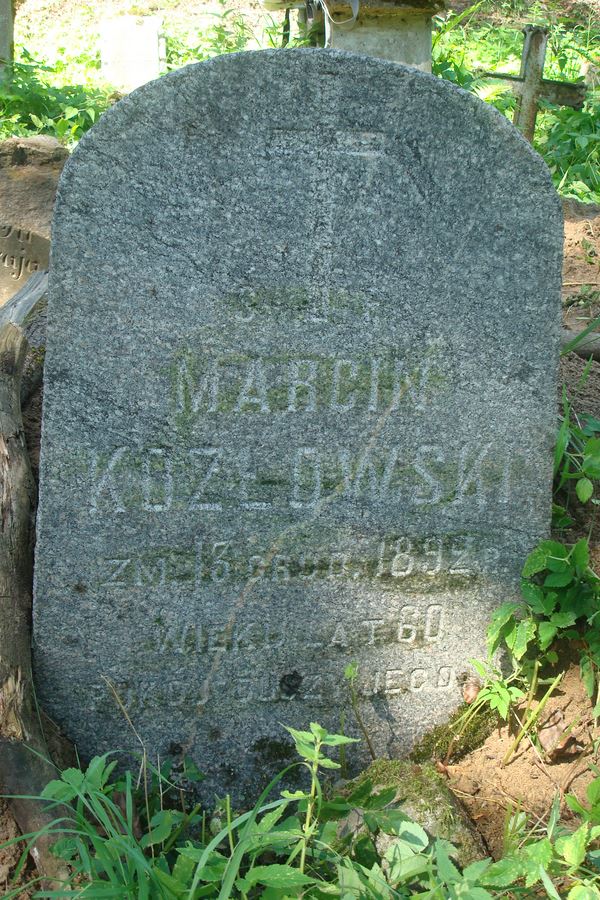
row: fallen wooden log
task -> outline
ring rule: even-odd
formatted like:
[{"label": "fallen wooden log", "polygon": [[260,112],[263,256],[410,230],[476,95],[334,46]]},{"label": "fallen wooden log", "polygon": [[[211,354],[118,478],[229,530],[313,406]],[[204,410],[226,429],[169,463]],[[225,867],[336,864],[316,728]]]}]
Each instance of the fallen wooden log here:
[{"label": "fallen wooden log", "polygon": [[[24,287],[25,299],[17,295],[10,303],[10,309],[0,311],[0,785],[3,793],[10,796],[10,809],[22,833],[27,834],[48,828],[61,813],[41,801],[19,799],[19,795],[36,797],[57,772],[51,761],[34,692],[31,663],[31,626],[34,530],[36,502],[36,490],[25,442],[21,409],[21,378],[28,344],[20,325],[45,290],[45,281],[39,278],[37,285]],[[30,848],[38,871],[45,881],[57,884],[67,876],[65,863],[53,855],[50,849],[58,834],[46,831]]]}]

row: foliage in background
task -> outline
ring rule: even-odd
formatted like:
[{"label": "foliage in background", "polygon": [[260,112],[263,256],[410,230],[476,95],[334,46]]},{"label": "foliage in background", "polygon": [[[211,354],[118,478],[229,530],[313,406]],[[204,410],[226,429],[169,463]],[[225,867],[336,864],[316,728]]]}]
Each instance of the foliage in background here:
[{"label": "foliage in background", "polygon": [[57,87],[50,85],[46,77],[55,70],[39,64],[28,58],[27,62],[17,63],[5,69],[0,79],[0,139],[37,134],[51,134],[70,147],[75,145],[86,130],[90,128],[111,103],[110,94],[97,88],[72,85]]},{"label": "foliage in background", "polygon": [[[518,27],[480,22],[476,14],[494,9],[483,0],[457,15],[436,16],[433,46],[433,73],[449,80],[495,106],[503,114],[511,118],[516,103],[508,85],[493,79],[493,72],[519,75],[523,36]],[[555,185],[561,194],[585,202],[600,203],[600,88],[589,91],[585,107],[580,111],[543,102],[538,119],[534,145],[549,166]],[[541,4],[501,3],[505,14],[524,14],[529,24],[543,24],[550,30],[544,74],[546,78],[567,81],[581,81],[586,68],[600,65],[600,19],[579,23],[551,17]]]},{"label": "foliage in background", "polygon": [[[495,863],[488,857],[460,868],[452,843],[432,836],[403,812],[396,787],[377,789],[369,779],[348,784],[341,792],[326,792],[321,775],[340,767],[326,752],[353,743],[351,738],[330,733],[313,722],[308,732],[288,728],[300,759],[273,778],[252,809],[235,816],[227,796],[210,817],[197,806],[188,812],[173,805],[174,786],[167,771],[154,772],[151,783],[136,789],[132,773],[114,778],[115,761],[107,755],[94,758],[85,771],[70,767],[47,786],[42,796],[63,813],[52,828],[62,835],[55,850],[72,866],[72,878],[59,889],[36,891],[35,897],[84,897],[90,900],[196,900],[201,897],[283,900],[299,897],[314,900],[337,897],[347,900],[391,900],[419,897],[437,900],[492,900],[496,897],[545,896],[558,900],[598,900],[600,896],[600,852],[596,848],[600,832],[600,778],[589,786],[586,805],[569,795],[566,801],[580,820],[570,831],[559,823],[560,797],[555,801],[546,826],[528,830],[522,816],[511,821],[505,855]],[[307,789],[281,792],[275,800],[268,799],[284,776],[297,767],[308,771]],[[5,899],[16,898],[23,887],[5,892]]]},{"label": "foliage in background", "polygon": [[[483,74],[497,71],[518,74],[523,38],[519,30],[523,21],[544,23],[550,30],[545,77],[567,80],[580,80],[584,65],[600,65],[600,21],[569,21],[551,12],[553,5],[507,0],[497,3],[481,0],[462,13],[436,17],[433,47],[433,73],[471,91],[510,118],[515,102],[508,86]],[[61,46],[48,53],[49,58],[35,60],[22,48],[17,48],[18,63],[0,82],[0,137],[41,133],[53,135],[72,147],[115,98],[112,87],[101,80],[97,34],[91,25],[88,33],[72,37],[73,52]],[[583,111],[545,106],[539,115],[535,145],[548,164],[560,193],[583,201],[600,203],[600,90],[591,91]],[[206,31],[170,29],[167,16],[166,65],[167,71],[223,53],[281,44],[281,22],[267,16],[260,35],[253,31],[240,13],[223,5],[223,11]],[[296,46],[303,41],[299,36],[288,45]],[[516,22],[508,22],[510,16],[525,17]]]},{"label": "foliage in background", "polygon": [[220,54],[243,51],[249,48],[253,41],[254,35],[252,30],[241,15],[233,9],[225,9],[221,15],[215,15],[215,23],[204,32],[197,30],[183,31],[171,30],[166,32],[166,62],[168,71],[193,63],[205,60]]},{"label": "foliage in background", "polygon": [[564,108],[549,109],[539,116],[539,125],[535,145],[549,166],[555,184],[562,195],[586,202],[600,203],[600,90],[596,90],[590,96],[583,110]]}]

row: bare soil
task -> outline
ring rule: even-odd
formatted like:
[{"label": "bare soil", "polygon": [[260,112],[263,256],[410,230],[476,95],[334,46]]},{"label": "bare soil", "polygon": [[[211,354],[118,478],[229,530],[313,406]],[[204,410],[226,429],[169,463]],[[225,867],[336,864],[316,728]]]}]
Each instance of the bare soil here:
[{"label": "bare soil", "polygon": [[[562,818],[567,821],[573,816],[564,800],[565,794],[574,794],[585,804],[585,789],[594,777],[589,764],[597,762],[596,742],[600,734],[592,716],[592,706],[582,686],[577,667],[573,666],[567,673],[558,689],[548,702],[541,716],[540,729],[547,747],[559,744],[568,731],[565,749],[549,755],[539,751],[530,739],[525,738],[507,764],[502,763],[515,740],[516,728],[503,727],[491,734],[482,746],[456,764],[448,767],[449,784],[466,806],[491,854],[497,859],[502,855],[504,847],[504,830],[508,816],[519,811],[526,812],[530,824],[546,820],[556,795],[560,794]],[[520,708],[521,722],[525,710]]]}]

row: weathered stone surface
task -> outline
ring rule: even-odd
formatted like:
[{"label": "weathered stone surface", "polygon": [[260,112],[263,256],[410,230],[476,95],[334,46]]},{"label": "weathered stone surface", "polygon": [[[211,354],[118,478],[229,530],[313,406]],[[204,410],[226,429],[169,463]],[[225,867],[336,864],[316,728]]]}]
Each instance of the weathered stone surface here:
[{"label": "weathered stone surface", "polygon": [[0,224],[0,306],[7,302],[23,287],[34,272],[48,268],[50,243],[48,239],[40,235],[9,224]]},{"label": "weathered stone surface", "polygon": [[69,155],[67,149],[51,136],[41,135],[29,138],[16,137],[0,142],[0,223],[10,223],[17,227],[40,235],[46,238],[50,238],[50,225],[58,180],[64,164]]},{"label": "weathered stone surface", "polygon": [[85,754],[120,747],[137,748],[136,739],[102,678],[110,679],[150,752],[189,751],[209,777],[206,789],[254,790],[268,765],[279,767],[287,752],[281,723],[301,726],[314,719],[335,730],[345,701],[344,666],[358,660],[362,713],[378,753],[400,753],[458,703],[460,675],[482,650],[489,610],[516,593],[522,558],[548,529],[554,425],[562,231],[560,206],[543,162],[504,118],[474,98],[433,77],[387,62],[329,51],[275,51],[228,56],[185,69],[138,90],[107,113],[78,146],[61,179],[53,233],[35,607],[35,664],[40,698]]}]

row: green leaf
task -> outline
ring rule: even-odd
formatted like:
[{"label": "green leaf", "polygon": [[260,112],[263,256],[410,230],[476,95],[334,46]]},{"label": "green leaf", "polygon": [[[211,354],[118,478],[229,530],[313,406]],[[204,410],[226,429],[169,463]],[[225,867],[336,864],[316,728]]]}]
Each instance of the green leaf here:
[{"label": "green leaf", "polygon": [[372,793],[373,785],[371,779],[367,779],[362,783],[348,796],[348,801],[352,806],[361,807],[363,804]]},{"label": "green leaf", "polygon": [[526,887],[530,887],[540,880],[540,868],[548,869],[553,857],[553,848],[549,838],[544,838],[534,843],[530,844],[524,848],[523,854],[532,865],[528,870],[525,883]]},{"label": "green leaf", "polygon": [[322,741],[327,735],[327,731],[321,726],[317,723],[311,721],[310,726],[311,733],[318,741]]},{"label": "green leaf", "polygon": [[599,803],[600,803],[600,778],[595,778],[587,787],[586,791],[586,795],[588,800],[593,807]]},{"label": "green leaf", "polygon": [[75,798],[78,794],[77,789],[61,780],[56,779],[49,782],[42,791],[41,795],[44,799],[51,800],[55,800],[61,802],[67,802]]},{"label": "green leaf", "polygon": [[577,619],[576,613],[572,612],[559,612],[553,614],[550,618],[551,623],[558,628],[568,628],[576,623]]},{"label": "green leaf", "polygon": [[593,494],[594,488],[592,481],[586,477],[582,477],[577,480],[576,487],[576,494],[581,503],[587,503]]},{"label": "green leaf", "polygon": [[297,740],[296,743],[296,751],[298,755],[307,760],[312,762],[316,761],[318,755],[317,750],[314,744],[310,744]]},{"label": "green leaf", "polygon": [[270,887],[285,889],[308,886],[316,883],[315,879],[311,878],[296,868],[282,864],[271,864],[273,865],[257,866],[251,869],[245,876],[245,881],[252,886],[257,884],[261,884]]},{"label": "green leaf", "polygon": [[498,609],[493,612],[487,632],[487,640],[489,651],[492,655],[497,648],[498,642],[503,635],[508,625],[514,618],[516,612],[522,608],[521,604],[513,602],[504,602]]},{"label": "green leaf", "polygon": [[555,844],[557,852],[561,855],[570,866],[577,867],[581,865],[585,859],[589,835],[589,823],[585,823],[570,836],[558,839]]},{"label": "green leaf", "polygon": [[85,779],[85,775],[80,769],[74,768],[67,768],[61,774],[61,779],[66,783],[75,787],[81,787]]},{"label": "green leaf", "polygon": [[183,855],[179,855],[175,862],[172,871],[172,875],[175,881],[179,882],[182,888],[190,886],[196,865],[195,861],[190,858]]},{"label": "green leaf", "polygon": [[540,868],[540,877],[548,896],[552,900],[562,900],[547,872],[542,868]]},{"label": "green leaf", "polygon": [[534,611],[539,612],[543,611],[542,603],[544,597],[544,593],[541,587],[527,580],[523,579],[521,583],[521,592],[523,597],[528,604]]},{"label": "green leaf", "polygon": [[538,626],[538,636],[540,649],[543,651],[549,647],[558,631],[558,626],[546,621],[541,621]]},{"label": "green leaf", "polygon": [[595,691],[595,685],[596,681],[595,676],[595,671],[593,663],[591,659],[588,655],[582,655],[580,661],[580,675],[585,688],[586,692],[590,698],[593,698]]},{"label": "green leaf", "polygon": [[461,881],[461,874],[451,861],[449,856],[439,841],[435,844],[435,855],[438,875],[446,884]]},{"label": "green leaf", "polygon": [[370,831],[374,832],[380,830],[387,834],[398,836],[401,834],[403,828],[407,823],[414,824],[404,812],[399,809],[391,808],[386,810],[372,811],[365,812],[365,822]]},{"label": "green leaf", "polygon": [[322,744],[326,746],[334,746],[347,745],[352,743],[356,743],[360,742],[360,739],[349,737],[342,735],[328,735],[322,740]]},{"label": "green leaf", "polygon": [[499,888],[511,886],[523,875],[523,866],[520,860],[513,855],[504,857],[497,862],[492,863],[492,864],[483,877],[483,882],[486,886]]},{"label": "green leaf", "polygon": [[546,569],[548,554],[543,545],[539,545],[528,556],[523,567],[522,574],[524,578],[528,578]]},{"label": "green leaf", "polygon": [[576,543],[571,552],[571,558],[579,574],[583,574],[589,565],[589,560],[590,556],[589,551],[589,544],[587,538],[582,538]]},{"label": "green leaf", "polygon": [[385,859],[390,865],[390,873],[389,880],[393,885],[403,882],[410,881],[419,875],[427,871],[429,867],[429,858],[423,854],[411,855],[403,854],[400,850],[398,842],[394,842],[385,853]]},{"label": "green leaf", "polygon": [[[395,800],[399,790],[395,787],[390,787],[369,796],[364,803],[364,808],[368,810],[377,810],[383,809]],[[358,805],[355,801],[354,806]]]},{"label": "green leaf", "polygon": [[596,438],[591,438],[586,444],[584,451],[584,456],[582,464],[582,472],[591,479],[596,479],[600,478],[600,439]]},{"label": "green leaf", "polygon": [[300,731],[287,726],[284,726],[286,730],[290,733],[296,742],[305,743],[311,744],[314,743],[314,736],[312,732]]},{"label": "green leaf", "polygon": [[566,449],[569,443],[570,435],[569,421],[566,417],[562,422],[558,432],[554,454],[553,477],[556,477],[559,469]]},{"label": "green leaf", "polygon": [[536,627],[535,622],[528,618],[518,623],[517,627],[511,635],[506,638],[506,643],[513,656],[518,661],[525,655],[529,643],[534,636]]},{"label": "green leaf", "polygon": [[413,821],[404,821],[398,830],[398,836],[406,843],[407,843],[417,852],[424,850],[429,846],[429,837],[424,829],[417,823]]},{"label": "green leaf", "polygon": [[324,757],[320,757],[318,763],[321,768],[330,769],[340,769],[341,765],[328,758]]},{"label": "green leaf", "polygon": [[544,587],[564,587],[573,581],[573,573],[569,570],[562,572],[551,572],[546,578],[544,582]]},{"label": "green leaf", "polygon": [[492,861],[491,857],[485,859],[476,861],[463,869],[463,876],[466,880],[473,881],[480,880],[482,876],[488,869]]},{"label": "green leaf", "polygon": [[566,556],[560,557],[549,555],[547,559],[546,567],[550,572],[559,573],[563,573],[570,570],[570,565],[569,560]]},{"label": "green leaf", "polygon": [[256,825],[257,833],[264,834],[270,831],[277,823],[287,809],[287,805],[283,804],[266,813]]},{"label": "green leaf", "polygon": [[150,824],[150,829],[140,840],[140,846],[143,848],[161,843],[167,839],[170,835],[174,824],[172,811],[168,810],[161,810],[152,817]]},{"label": "green leaf", "polygon": [[569,892],[567,896],[567,900],[598,900],[600,897],[600,891],[593,885],[579,884],[581,885],[575,885]]},{"label": "green leaf", "polygon": [[573,795],[568,795],[564,798],[567,805],[572,811],[581,816],[585,815],[587,811],[580,801]]},{"label": "green leaf", "polygon": [[549,839],[551,840],[561,817],[561,798],[559,793],[557,792],[554,798],[547,821],[547,834]]}]

